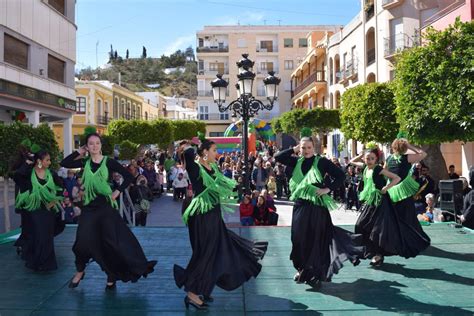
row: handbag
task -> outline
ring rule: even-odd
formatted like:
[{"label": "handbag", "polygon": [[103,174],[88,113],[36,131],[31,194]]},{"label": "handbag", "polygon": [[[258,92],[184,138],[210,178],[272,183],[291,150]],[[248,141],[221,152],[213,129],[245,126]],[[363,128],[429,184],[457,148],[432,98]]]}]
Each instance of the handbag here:
[{"label": "handbag", "polygon": [[151,212],[151,205],[149,201],[147,199],[143,198],[143,196],[141,188],[138,188],[138,192],[140,197],[140,202],[138,203],[134,203],[134,206],[137,212],[143,212],[147,213],[147,214]]}]

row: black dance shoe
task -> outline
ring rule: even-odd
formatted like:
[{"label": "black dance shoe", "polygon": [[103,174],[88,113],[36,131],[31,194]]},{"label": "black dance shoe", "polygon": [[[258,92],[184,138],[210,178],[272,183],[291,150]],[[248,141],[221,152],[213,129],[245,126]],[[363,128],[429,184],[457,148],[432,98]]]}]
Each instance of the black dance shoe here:
[{"label": "black dance shoe", "polygon": [[201,294],[200,299],[205,303],[210,303],[214,302],[214,298],[212,296],[202,295]]},{"label": "black dance shoe", "polygon": [[313,289],[317,290],[321,288],[321,281],[318,279],[314,277],[309,281],[307,281],[307,284],[311,286]]},{"label": "black dance shoe", "polygon": [[110,284],[106,284],[105,290],[108,291],[116,290],[116,282],[113,282],[113,283],[109,285]]},{"label": "black dance shoe", "polygon": [[204,302],[202,304],[198,304],[192,300],[187,296],[185,296],[184,301],[184,302],[186,309],[189,309],[189,305],[193,306],[195,309],[200,310],[207,310],[207,308],[209,305]]},{"label": "black dance shoe", "polygon": [[384,257],[382,256],[376,256],[371,260],[370,265],[375,267],[379,267],[383,264],[384,260]]},{"label": "black dance shoe", "polygon": [[361,262],[359,258],[357,258],[351,261],[353,265],[354,266],[358,266]]},{"label": "black dance shoe", "polygon": [[83,280],[85,276],[85,271],[82,276],[78,282],[77,283],[73,282],[74,276],[69,283],[68,287],[70,288],[74,288],[78,287],[78,286],[81,281],[82,280]]},{"label": "black dance shoe", "polygon": [[16,252],[18,256],[21,256],[23,251],[21,246],[19,246],[16,248]]}]

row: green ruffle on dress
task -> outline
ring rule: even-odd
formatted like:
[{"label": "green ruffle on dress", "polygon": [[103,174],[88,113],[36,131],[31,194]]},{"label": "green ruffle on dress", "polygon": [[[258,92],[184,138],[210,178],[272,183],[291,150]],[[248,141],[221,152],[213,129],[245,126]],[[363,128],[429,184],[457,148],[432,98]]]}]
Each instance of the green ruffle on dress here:
[{"label": "green ruffle on dress", "polygon": [[[50,170],[46,169],[45,176],[46,174],[45,184],[41,184],[38,179],[34,170],[31,171],[31,179],[32,189],[18,194],[15,201],[15,207],[21,209],[25,209],[29,211],[34,211],[40,209],[42,205],[47,205],[53,202],[58,202],[64,199],[56,194],[64,189],[55,184],[53,177]],[[59,212],[59,207],[55,204],[53,208],[55,212]]]},{"label": "green ruffle on dress", "polygon": [[95,199],[97,195],[101,195],[105,196],[107,200],[114,208],[118,209],[118,204],[116,200],[112,200],[112,191],[111,187],[109,183],[109,172],[106,163],[108,158],[104,156],[99,168],[94,172],[92,171],[91,166],[91,160],[90,158],[86,160],[82,179],[84,188],[84,205],[87,205]]},{"label": "green ruffle on dress", "polygon": [[359,200],[369,205],[380,206],[382,199],[382,195],[381,191],[377,189],[373,180],[373,174],[374,170],[366,167],[363,174],[364,187],[363,191],[359,193]]},{"label": "green ruffle on dress", "polygon": [[236,181],[224,176],[219,170],[216,163],[211,164],[212,170],[213,168],[215,178],[208,174],[202,165],[196,162],[200,167],[199,175],[202,179],[205,190],[203,191],[193,198],[190,204],[186,209],[183,215],[183,220],[186,225],[190,217],[199,214],[204,214],[219,204],[221,205],[221,211],[234,212],[232,208],[227,205],[236,201],[237,192],[233,190],[237,185]]},{"label": "green ruffle on dress", "polygon": [[324,207],[329,210],[333,210],[337,208],[337,205],[333,199],[328,195],[317,196],[316,192],[317,188],[313,183],[323,183],[323,178],[317,166],[320,156],[315,156],[313,165],[306,175],[303,175],[301,167],[305,158],[303,157],[299,158],[289,183],[291,193],[290,200],[295,201],[301,199],[309,201],[316,205]]}]

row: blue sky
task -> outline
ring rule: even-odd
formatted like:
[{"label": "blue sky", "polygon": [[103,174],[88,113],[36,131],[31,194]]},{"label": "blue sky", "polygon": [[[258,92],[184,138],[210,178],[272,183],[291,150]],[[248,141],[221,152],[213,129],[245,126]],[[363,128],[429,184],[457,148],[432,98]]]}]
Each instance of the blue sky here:
[{"label": "blue sky", "polygon": [[[195,46],[196,42],[195,37],[196,31],[202,29],[206,25],[264,25],[292,25],[347,24],[357,13],[360,9],[360,0],[205,0],[77,0],[76,8],[77,38],[77,59],[76,68],[80,69],[89,66],[95,68],[97,62],[99,66],[107,62],[111,43],[121,56],[125,56],[125,50],[129,49],[130,57],[137,57],[141,55],[143,45],[147,48],[148,56],[155,57],[172,53],[178,49],[183,49],[190,45]],[[96,45],[98,41],[98,52],[96,61]]]}]

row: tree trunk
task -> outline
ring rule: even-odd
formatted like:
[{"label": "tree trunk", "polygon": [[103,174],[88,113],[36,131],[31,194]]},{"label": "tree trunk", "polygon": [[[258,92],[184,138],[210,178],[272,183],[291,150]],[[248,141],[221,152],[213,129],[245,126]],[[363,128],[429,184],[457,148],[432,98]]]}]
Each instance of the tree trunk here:
[{"label": "tree trunk", "polygon": [[4,188],[3,192],[4,206],[4,214],[5,228],[5,232],[9,232],[11,228],[10,218],[9,201],[9,180],[8,176],[4,176]]},{"label": "tree trunk", "polygon": [[423,145],[422,148],[427,154],[427,157],[422,161],[430,168],[429,173],[431,177],[435,180],[436,186],[438,186],[439,180],[449,179],[445,160],[441,152],[441,147],[440,149],[441,144],[435,144],[433,145]]}]

